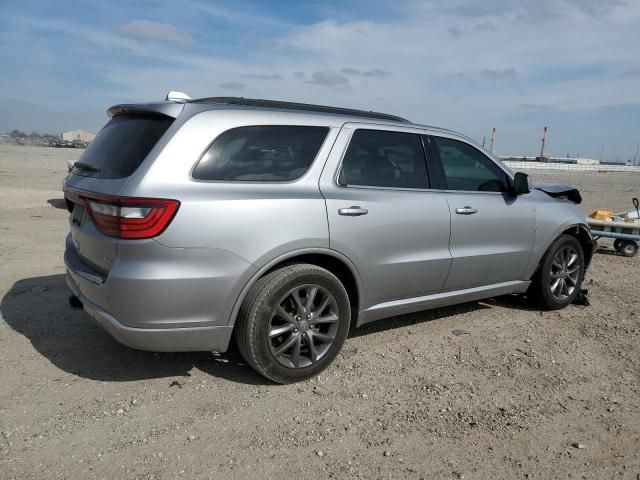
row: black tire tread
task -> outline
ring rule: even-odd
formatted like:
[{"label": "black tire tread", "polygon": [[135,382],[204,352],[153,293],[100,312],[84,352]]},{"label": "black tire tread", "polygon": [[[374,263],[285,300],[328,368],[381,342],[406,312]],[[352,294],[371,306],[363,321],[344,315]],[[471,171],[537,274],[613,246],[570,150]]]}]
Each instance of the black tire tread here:
[{"label": "black tire tread", "polygon": [[[317,274],[328,277],[341,287],[348,303],[348,295],[339,279],[329,271],[316,265],[300,263],[288,265],[269,273],[258,280],[248,293],[239,311],[235,328],[235,339],[241,354],[247,363],[260,374],[272,381],[282,384],[296,382],[300,379],[278,375],[272,372],[259,361],[259,355],[257,344],[259,336],[256,331],[260,325],[259,316],[262,309],[276,290],[287,277],[298,274]],[[350,321],[349,317],[341,321]],[[324,366],[329,366],[330,362]]]},{"label": "black tire tread", "polygon": [[[621,240],[619,246],[617,250],[620,254],[626,257],[634,257],[638,252],[638,245],[634,241],[628,240]],[[626,249],[630,248],[630,250]]]},{"label": "black tire tread", "polygon": [[[537,307],[547,310],[556,310],[564,308],[571,303],[580,290],[585,271],[584,268],[584,251],[578,239],[571,235],[565,234],[560,234],[552,243],[544,254],[536,271],[532,278],[532,282],[527,292],[527,294]],[[547,283],[543,279],[546,269],[550,268],[550,264],[553,259],[559,246],[566,243],[572,243],[579,253],[581,263],[583,267],[575,293],[572,296],[571,301],[560,303],[553,299],[549,291]]]}]

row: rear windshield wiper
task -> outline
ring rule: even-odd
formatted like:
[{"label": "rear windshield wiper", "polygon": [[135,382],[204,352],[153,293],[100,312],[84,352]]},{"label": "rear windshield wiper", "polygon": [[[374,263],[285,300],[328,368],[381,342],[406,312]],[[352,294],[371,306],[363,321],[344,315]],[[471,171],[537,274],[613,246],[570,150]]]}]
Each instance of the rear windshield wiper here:
[{"label": "rear windshield wiper", "polygon": [[78,167],[80,169],[95,172],[100,172],[101,170],[97,167],[94,166],[87,163],[76,161],[73,165],[74,167]]}]

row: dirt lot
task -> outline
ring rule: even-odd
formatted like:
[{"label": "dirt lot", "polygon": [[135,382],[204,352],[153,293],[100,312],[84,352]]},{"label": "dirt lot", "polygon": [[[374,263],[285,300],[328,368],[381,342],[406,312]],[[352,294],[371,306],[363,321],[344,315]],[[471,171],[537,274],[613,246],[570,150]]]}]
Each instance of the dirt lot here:
[{"label": "dirt lot", "polygon": [[[335,364],[314,381],[282,387],[267,383],[244,364],[238,353],[154,354],[124,348],[88,321],[82,312],[68,310],[62,256],[67,220],[60,193],[66,158],[77,158],[79,151],[0,146],[0,419],[0,479],[66,478],[139,478],[143,479],[246,478],[446,478],[553,478],[640,479],[640,256],[629,260],[606,251],[595,255],[586,283],[593,306],[587,308],[574,306],[560,312],[544,313],[531,309],[519,299],[508,297],[385,320],[354,332]],[[530,171],[539,180],[575,183],[582,191],[587,211],[599,206],[620,210],[629,208],[632,196],[640,196],[640,175],[604,174],[546,174]]]}]

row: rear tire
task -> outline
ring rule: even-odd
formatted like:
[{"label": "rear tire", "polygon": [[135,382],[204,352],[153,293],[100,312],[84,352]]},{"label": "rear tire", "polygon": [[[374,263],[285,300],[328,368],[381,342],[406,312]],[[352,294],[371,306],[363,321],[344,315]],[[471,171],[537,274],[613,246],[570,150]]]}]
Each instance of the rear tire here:
[{"label": "rear tire", "polygon": [[241,307],[235,329],[236,342],[243,357],[257,372],[274,382],[284,384],[305,380],[316,375],[326,368],[337,356],[348,334],[351,315],[349,297],[344,287],[337,277],[325,269],[311,264],[293,264],[274,271],[259,279],[251,289]]},{"label": "rear tire", "polygon": [[542,309],[553,310],[564,308],[573,302],[580,291],[585,272],[585,263],[583,250],[579,241],[571,235],[562,234],[554,241],[545,253],[535,274],[528,292],[530,298]]}]

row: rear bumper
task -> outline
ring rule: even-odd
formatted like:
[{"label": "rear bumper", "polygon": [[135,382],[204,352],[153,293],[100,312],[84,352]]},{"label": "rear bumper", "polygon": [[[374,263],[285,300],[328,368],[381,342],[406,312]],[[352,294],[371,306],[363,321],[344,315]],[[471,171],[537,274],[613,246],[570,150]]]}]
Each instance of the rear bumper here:
[{"label": "rear bumper", "polygon": [[222,326],[171,328],[159,328],[153,329],[128,327],[122,324],[104,310],[87,299],[80,291],[70,275],[67,275],[67,283],[70,289],[80,300],[86,313],[100,326],[119,342],[129,347],[142,350],[162,352],[191,351],[209,351],[226,352],[231,338],[233,327],[227,326]]},{"label": "rear bumper", "polygon": [[229,321],[231,308],[243,285],[242,278],[253,271],[252,265],[227,251],[210,249],[186,249],[168,248],[156,243],[143,245],[139,252],[120,252],[108,276],[96,271],[79,257],[72,242],[68,238],[64,258],[67,271],[67,283],[72,292],[82,302],[84,310],[102,327],[118,341],[133,348],[154,351],[227,351],[233,328]]}]

